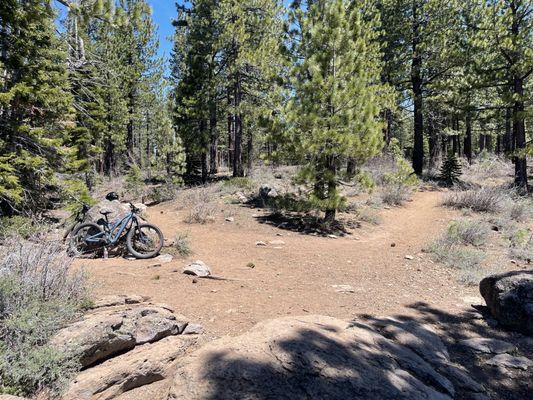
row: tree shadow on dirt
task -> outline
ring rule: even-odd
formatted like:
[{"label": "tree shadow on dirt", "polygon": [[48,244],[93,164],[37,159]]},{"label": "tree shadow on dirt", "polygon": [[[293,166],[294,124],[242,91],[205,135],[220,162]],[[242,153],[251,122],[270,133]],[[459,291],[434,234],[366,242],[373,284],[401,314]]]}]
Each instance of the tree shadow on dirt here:
[{"label": "tree shadow on dirt", "polygon": [[[409,306],[418,312],[418,316],[394,315],[394,319],[363,316],[356,318],[347,329],[340,329],[336,326],[298,329],[294,335],[271,341],[251,355],[244,350],[214,352],[205,364],[202,375],[212,389],[207,398],[215,400],[232,399],[399,399],[451,399],[474,400],[488,399],[521,400],[530,398],[532,372],[517,370],[505,370],[487,365],[485,360],[495,355],[477,354],[457,344],[458,340],[478,336],[502,339],[514,343],[519,349],[520,354],[531,357],[531,342],[521,335],[500,331],[487,325],[482,319],[468,312],[461,315],[452,315],[422,302]],[[442,341],[450,355],[443,358]],[[426,324],[439,328],[435,331],[426,328]],[[413,332],[417,333],[414,338],[408,335]]]}]

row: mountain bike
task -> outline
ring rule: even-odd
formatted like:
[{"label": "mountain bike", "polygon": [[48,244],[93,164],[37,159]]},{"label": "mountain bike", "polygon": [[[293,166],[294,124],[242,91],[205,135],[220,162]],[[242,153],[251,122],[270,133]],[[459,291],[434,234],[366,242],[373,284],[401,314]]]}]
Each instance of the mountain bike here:
[{"label": "mountain bike", "polygon": [[95,223],[85,223],[78,226],[72,234],[69,248],[69,252],[72,256],[79,257],[97,253],[100,249],[106,251],[108,246],[114,246],[125,237],[126,245],[130,254],[139,259],[147,259],[158,255],[164,243],[164,238],[160,229],[154,225],[140,221],[138,217],[140,210],[130,203],[130,207],[131,211],[121,219],[112,224],[108,222],[108,215],[112,213],[111,211],[101,211],[100,213],[104,216],[105,222],[102,226]]},{"label": "mountain bike", "polygon": [[80,225],[85,221],[86,215],[90,209],[90,207],[88,204],[81,202],[81,207],[76,213],[73,223],[68,226],[63,236],[63,241],[65,242],[68,236]]}]

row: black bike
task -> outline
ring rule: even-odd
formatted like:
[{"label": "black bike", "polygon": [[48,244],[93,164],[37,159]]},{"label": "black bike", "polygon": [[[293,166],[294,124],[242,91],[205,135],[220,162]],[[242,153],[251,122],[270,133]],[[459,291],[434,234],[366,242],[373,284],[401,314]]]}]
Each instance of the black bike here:
[{"label": "black bike", "polygon": [[110,246],[115,245],[125,237],[128,251],[135,257],[141,259],[151,258],[158,255],[164,243],[164,238],[162,232],[157,226],[140,221],[137,215],[141,211],[130,203],[131,212],[121,219],[113,224],[109,224],[108,216],[112,211],[105,211],[101,212],[105,219],[103,226],[93,223],[85,223],[78,226],[72,234],[69,248],[72,256],[85,256],[92,253],[93,254]]}]

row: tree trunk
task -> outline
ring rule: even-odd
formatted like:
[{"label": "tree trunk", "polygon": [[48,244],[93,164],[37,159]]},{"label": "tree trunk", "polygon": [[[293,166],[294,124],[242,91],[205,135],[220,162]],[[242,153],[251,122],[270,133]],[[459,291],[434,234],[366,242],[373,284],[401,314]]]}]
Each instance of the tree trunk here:
[{"label": "tree trunk", "polygon": [[[327,168],[329,177],[330,177],[327,182],[327,198],[330,199],[334,198],[336,195],[337,184],[336,177],[336,172],[335,156],[329,156],[326,160],[327,164]],[[326,224],[330,224],[334,222],[336,217],[336,211],[338,210],[334,209],[327,209],[325,212],[325,218],[324,220]]]},{"label": "tree trunk", "polygon": [[465,119],[465,123],[466,129],[464,140],[464,154],[470,165],[472,162],[472,117],[470,111],[467,111]]},{"label": "tree trunk", "polygon": [[436,127],[434,118],[432,116],[428,121],[427,127],[429,135],[429,163],[428,165],[430,169],[434,169],[436,167],[440,154],[439,135]]},{"label": "tree trunk", "polygon": [[218,172],[218,140],[219,140],[217,128],[217,115],[216,104],[212,101],[210,112],[210,128],[209,126],[210,134],[209,157],[209,174],[213,175]]},{"label": "tree trunk", "polygon": [[486,147],[486,136],[484,134],[480,133],[479,138],[479,149],[480,153],[484,151]]},{"label": "tree trunk", "polygon": [[235,84],[234,103],[235,108],[234,111],[234,144],[233,167],[233,177],[240,177],[244,176],[244,171],[242,159],[242,150],[243,128],[243,116],[239,108],[240,108],[242,92],[240,76],[237,72]]},{"label": "tree trunk", "polygon": [[514,77],[514,88],[515,100],[513,108],[513,133],[514,141],[516,146],[514,159],[515,169],[515,185],[523,190],[527,193],[528,188],[527,165],[526,154],[525,156],[526,144],[525,119],[524,112],[525,110],[523,98],[523,79],[519,77]]},{"label": "tree trunk", "polygon": [[248,136],[247,145],[247,175],[251,175],[253,168],[253,136],[252,132],[249,132]]},{"label": "tree trunk", "polygon": [[507,106],[505,116],[505,133],[503,139],[503,146],[505,154],[510,154],[514,151],[514,147],[512,129],[512,108],[508,107]]},{"label": "tree trunk", "polygon": [[385,125],[383,131],[384,141],[386,146],[388,147],[392,138],[392,117],[393,119],[392,111],[389,109],[385,109],[384,112]]},{"label": "tree trunk", "polygon": [[347,162],[346,173],[349,178],[353,178],[355,174],[356,170],[356,164],[354,159],[350,157]]},{"label": "tree trunk", "polygon": [[[233,166],[233,161],[234,135],[235,127],[234,114],[229,112],[227,119],[228,137],[228,167]],[[232,104],[231,95],[231,91],[228,87],[227,98],[228,107],[231,108]]]},{"label": "tree trunk", "polygon": [[413,33],[412,50],[411,81],[414,100],[414,142],[412,162],[414,171],[417,175],[421,175],[423,171],[424,159],[424,148],[423,143],[424,139],[423,134],[424,130],[423,123],[423,96],[422,87],[423,85],[421,72],[422,70],[422,60],[419,48],[419,27],[417,2],[414,1],[412,9],[413,15],[413,23],[412,27]]}]

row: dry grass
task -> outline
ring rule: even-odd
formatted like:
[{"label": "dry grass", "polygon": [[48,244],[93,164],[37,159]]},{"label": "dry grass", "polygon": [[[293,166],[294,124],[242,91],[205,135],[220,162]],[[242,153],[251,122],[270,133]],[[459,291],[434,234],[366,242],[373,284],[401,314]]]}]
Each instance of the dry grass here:
[{"label": "dry grass", "polygon": [[186,257],[192,254],[192,250],[190,245],[190,241],[188,235],[189,234],[178,233],[176,235],[173,247],[177,254],[178,254],[182,257]]},{"label": "dry grass", "polygon": [[453,208],[460,209],[469,209],[476,212],[486,212],[495,213],[503,210],[506,202],[509,200],[509,192],[499,187],[482,187],[484,188],[455,192],[453,192],[447,196],[443,203],[443,205]]},{"label": "dry grass", "polygon": [[217,211],[217,204],[216,202],[219,195],[219,185],[211,185],[187,190],[185,194],[179,199],[180,208],[186,210],[186,214],[183,221],[191,224],[196,223],[202,224],[214,222]]}]

